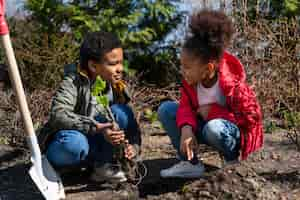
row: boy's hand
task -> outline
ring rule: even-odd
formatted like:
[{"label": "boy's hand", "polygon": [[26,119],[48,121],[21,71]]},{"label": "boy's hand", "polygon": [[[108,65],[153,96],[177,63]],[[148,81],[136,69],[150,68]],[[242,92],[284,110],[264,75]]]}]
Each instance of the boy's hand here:
[{"label": "boy's hand", "polygon": [[103,133],[105,140],[113,145],[119,145],[123,140],[124,142],[125,136],[124,131],[120,130],[115,130],[111,128],[106,128]]},{"label": "boy's hand", "polygon": [[180,148],[181,152],[187,155],[188,160],[191,160],[194,156],[194,150],[196,150],[198,146],[198,144],[195,136],[193,132],[192,131],[192,127],[190,126],[183,126],[181,132],[181,139]]},{"label": "boy's hand", "polygon": [[97,133],[101,132],[105,129],[108,128],[112,128],[113,126],[113,124],[111,123],[97,123],[96,126],[96,131]]},{"label": "boy's hand", "polygon": [[125,139],[126,146],[125,150],[124,154],[125,152],[125,157],[130,160],[134,158],[137,154],[133,146],[134,145],[129,144],[127,139],[126,141]]}]

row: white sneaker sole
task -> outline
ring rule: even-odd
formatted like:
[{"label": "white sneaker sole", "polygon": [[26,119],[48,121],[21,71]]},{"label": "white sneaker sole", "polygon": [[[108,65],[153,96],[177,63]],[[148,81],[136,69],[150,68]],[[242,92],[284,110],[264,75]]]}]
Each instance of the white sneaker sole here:
[{"label": "white sneaker sole", "polygon": [[160,172],[160,177],[165,178],[199,178],[203,177],[203,175],[204,171],[198,173],[197,174],[193,173],[190,173],[186,172],[188,173],[183,173],[176,175],[165,175],[161,173]]},{"label": "white sneaker sole", "polygon": [[107,178],[99,179],[99,177],[98,177],[94,175],[94,177],[92,174],[91,179],[92,181],[99,182],[103,182],[105,181],[113,183],[119,183],[126,182],[127,180],[127,178],[126,177],[120,178]]}]

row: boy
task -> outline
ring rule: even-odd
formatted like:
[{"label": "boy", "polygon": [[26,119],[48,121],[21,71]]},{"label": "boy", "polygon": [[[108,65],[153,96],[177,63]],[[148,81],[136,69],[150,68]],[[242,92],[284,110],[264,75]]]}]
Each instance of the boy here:
[{"label": "boy", "polygon": [[[110,32],[97,32],[89,33],[82,44],[80,50],[80,63],[77,67],[74,63],[65,67],[65,77],[53,98],[49,120],[41,131],[40,138],[42,149],[44,148],[48,159],[55,167],[65,167],[77,165],[84,163],[92,164],[94,170],[91,178],[95,181],[100,181],[121,182],[126,181],[125,173],[119,168],[115,169],[113,156],[114,148],[120,144],[125,142],[127,144],[124,151],[125,157],[130,160],[134,159],[139,153],[139,147],[141,143],[140,131],[131,109],[127,104],[130,100],[126,86],[122,80],[123,66],[123,51],[120,40]],[[91,91],[97,76],[106,82],[105,94],[109,100],[109,105],[112,112],[120,129],[115,127],[111,118],[104,106],[99,104],[93,104]],[[90,111],[96,109],[96,113]]]}]

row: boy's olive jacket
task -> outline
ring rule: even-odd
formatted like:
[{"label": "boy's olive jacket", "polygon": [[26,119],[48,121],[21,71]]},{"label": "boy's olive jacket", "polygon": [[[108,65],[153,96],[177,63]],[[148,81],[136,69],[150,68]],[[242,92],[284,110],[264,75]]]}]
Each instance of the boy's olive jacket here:
[{"label": "boy's olive jacket", "polygon": [[[42,151],[44,151],[51,140],[56,133],[61,130],[77,130],[84,134],[96,134],[96,124],[97,122],[94,117],[98,115],[105,117],[108,121],[112,121],[107,111],[102,105],[91,103],[91,87],[93,86],[93,82],[88,77],[86,71],[82,70],[75,64],[65,65],[65,74],[62,82],[53,97],[48,121],[39,132],[38,139]],[[122,82],[118,85],[112,87],[113,93],[113,104],[126,104],[130,101],[130,97],[127,86]],[[138,151],[141,142],[140,133],[130,133],[128,138]],[[94,110],[93,114],[90,113],[91,107],[95,107],[91,110]]]}]

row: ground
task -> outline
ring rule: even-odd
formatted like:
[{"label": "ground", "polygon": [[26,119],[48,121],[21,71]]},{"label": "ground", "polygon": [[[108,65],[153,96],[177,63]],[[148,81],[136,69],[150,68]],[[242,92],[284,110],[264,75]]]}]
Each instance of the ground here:
[{"label": "ground", "polygon": [[[142,156],[148,172],[142,183],[136,187],[129,185],[123,185],[115,186],[93,183],[88,180],[88,174],[84,172],[74,174],[70,173],[62,177],[67,197],[68,200],[78,200],[83,199],[87,200],[100,199],[143,199],[147,200],[164,199],[237,199],[277,200],[300,199],[300,154],[286,136],[284,130],[279,130],[265,136],[265,144],[263,149],[249,157],[249,159],[240,163],[222,167],[223,163],[218,154],[205,146],[201,146],[199,155],[202,159],[207,171],[201,179],[193,180],[163,179],[159,178],[159,172],[162,168],[166,168],[177,162],[175,158],[175,152],[170,144],[168,137],[164,135],[162,130],[150,131],[149,125],[145,125],[143,136],[143,151]],[[21,199],[26,200],[39,199],[43,199],[41,195],[31,180],[27,172],[30,166],[28,151],[24,149],[14,148],[8,145],[2,144],[0,147],[0,200],[8,200]]]}]

